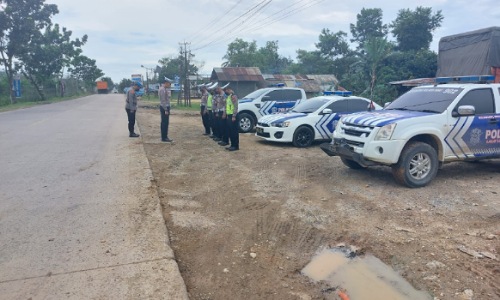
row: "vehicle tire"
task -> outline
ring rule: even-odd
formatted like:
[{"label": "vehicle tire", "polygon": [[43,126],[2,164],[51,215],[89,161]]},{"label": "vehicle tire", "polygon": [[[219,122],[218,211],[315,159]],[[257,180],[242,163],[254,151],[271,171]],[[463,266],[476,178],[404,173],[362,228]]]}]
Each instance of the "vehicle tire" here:
[{"label": "vehicle tire", "polygon": [[342,161],[344,165],[352,169],[365,169],[367,168],[354,161],[353,160],[342,157],[341,156],[341,161]]},{"label": "vehicle tire", "polygon": [[307,147],[311,145],[314,139],[314,134],[313,130],[308,127],[304,126],[302,126],[297,129],[294,134],[293,139],[293,145],[297,147],[302,148]]},{"label": "vehicle tire", "polygon": [[255,126],[255,121],[253,117],[250,114],[246,113],[240,113],[238,117],[238,123],[239,131],[242,133],[247,133],[253,130]]},{"label": "vehicle tire", "polygon": [[392,173],[397,183],[413,188],[422,187],[426,185],[436,176],[439,166],[436,150],[428,144],[421,142],[411,142],[406,145],[401,154],[398,163],[392,166]]}]

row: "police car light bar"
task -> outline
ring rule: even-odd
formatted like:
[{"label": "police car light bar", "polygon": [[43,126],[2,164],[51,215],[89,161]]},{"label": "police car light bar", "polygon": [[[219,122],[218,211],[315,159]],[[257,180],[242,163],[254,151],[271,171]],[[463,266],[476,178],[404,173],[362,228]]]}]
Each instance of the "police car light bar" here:
[{"label": "police car light bar", "polygon": [[493,82],[495,78],[493,75],[472,75],[471,76],[467,76],[445,77],[438,77],[434,80],[437,84],[450,83],[456,82],[459,83],[482,83]]},{"label": "police car light bar", "polygon": [[277,84],[272,84],[268,86],[270,87],[285,87],[285,83],[275,83]]},{"label": "police car light bar", "polygon": [[325,91],[324,90],[323,95],[328,96],[328,95],[345,96],[343,97],[351,96],[353,94],[352,91]]}]

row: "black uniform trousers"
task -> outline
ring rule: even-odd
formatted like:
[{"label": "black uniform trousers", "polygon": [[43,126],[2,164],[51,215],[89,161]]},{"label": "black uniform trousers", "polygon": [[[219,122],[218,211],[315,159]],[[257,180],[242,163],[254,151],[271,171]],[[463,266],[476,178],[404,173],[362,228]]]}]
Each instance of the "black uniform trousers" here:
[{"label": "black uniform trousers", "polygon": [[229,143],[229,128],[227,120],[228,120],[227,115],[225,119],[222,118],[222,114],[221,116],[220,122],[221,138],[222,142],[227,143]]},{"label": "black uniform trousers", "polygon": [[206,114],[205,112],[206,106],[202,105],[204,106],[201,106],[201,110],[200,111],[202,119],[202,122],[205,129],[205,133],[208,134],[210,134],[211,133],[210,128],[210,124],[208,110]]},{"label": "black uniform trousers", "polygon": [[210,109],[208,109],[208,113],[209,125],[213,136],[214,135],[215,137],[216,133],[216,132],[214,124],[214,115],[212,110]]},{"label": "black uniform trousers", "polygon": [[222,140],[224,139],[225,131],[225,119],[222,119],[223,113],[224,112],[220,111],[217,114],[217,127],[218,135],[217,137]]},{"label": "black uniform trousers", "polygon": [[168,115],[165,115],[165,110],[164,108],[160,106],[161,118],[161,139],[164,140],[168,138],[169,121],[170,111],[170,107],[167,107]]},{"label": "black uniform trousers", "polygon": [[228,130],[229,140],[230,138],[231,147],[233,147],[237,149],[239,149],[239,133],[238,122],[236,118],[233,122],[232,117],[234,115],[230,114],[232,115],[227,115],[227,120],[226,122]]},{"label": "black uniform trousers", "polygon": [[130,134],[132,134],[134,133],[135,121],[135,115],[136,111],[133,111],[133,113],[130,109],[126,108],[126,110],[128,118],[128,129]]}]

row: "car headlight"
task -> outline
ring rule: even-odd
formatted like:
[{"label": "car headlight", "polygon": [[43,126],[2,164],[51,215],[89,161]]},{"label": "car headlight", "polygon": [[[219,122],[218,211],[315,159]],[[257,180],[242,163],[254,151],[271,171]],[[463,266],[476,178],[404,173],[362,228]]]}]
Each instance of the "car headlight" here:
[{"label": "car headlight", "polygon": [[274,127],[286,127],[290,126],[290,121],[284,121],[286,122],[281,122],[271,123],[271,126]]},{"label": "car headlight", "polygon": [[395,123],[391,123],[393,124],[389,124],[382,127],[380,129],[375,137],[375,140],[390,140],[395,129],[397,124]]}]

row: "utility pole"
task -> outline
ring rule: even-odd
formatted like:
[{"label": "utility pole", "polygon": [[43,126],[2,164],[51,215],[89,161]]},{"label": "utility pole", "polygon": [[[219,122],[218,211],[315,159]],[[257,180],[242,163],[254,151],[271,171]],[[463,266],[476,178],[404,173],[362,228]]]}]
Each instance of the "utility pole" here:
[{"label": "utility pole", "polygon": [[184,57],[184,105],[187,106],[191,106],[190,88],[189,75],[189,62],[188,58],[190,55],[190,50],[188,55],[188,53],[187,46],[191,44],[185,41],[184,42],[179,44],[181,48],[181,56],[183,53]]}]

